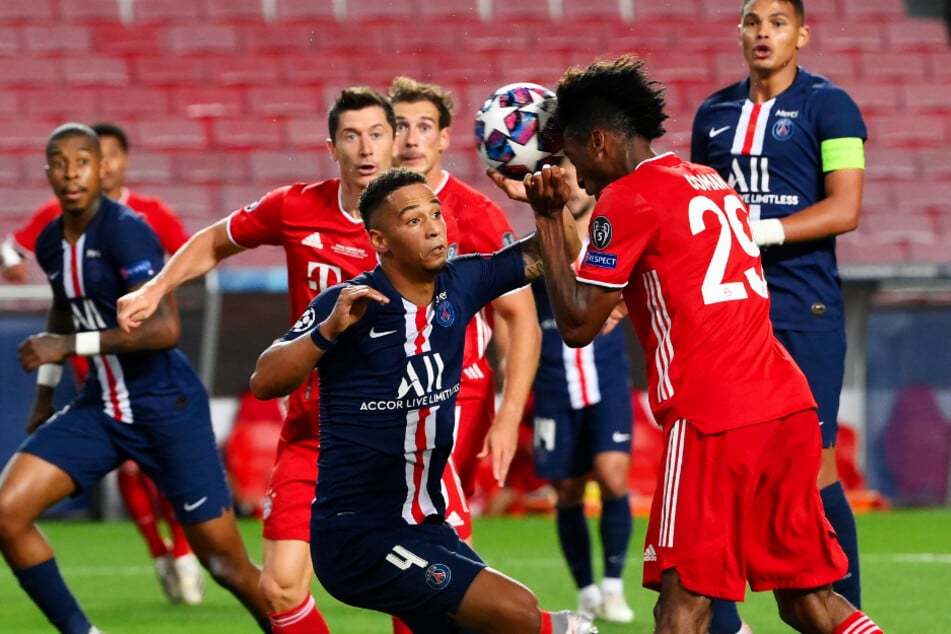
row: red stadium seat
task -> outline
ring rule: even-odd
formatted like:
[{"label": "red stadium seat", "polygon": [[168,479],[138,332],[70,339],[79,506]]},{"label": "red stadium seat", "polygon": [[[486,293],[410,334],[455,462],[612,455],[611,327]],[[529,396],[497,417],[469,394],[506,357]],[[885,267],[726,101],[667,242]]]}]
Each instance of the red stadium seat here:
[{"label": "red stadium seat", "polygon": [[[917,155],[921,165],[921,170],[924,180],[929,182],[938,181],[951,181],[951,149],[946,145],[934,148],[924,148],[918,151]],[[951,226],[947,229],[951,230]]]},{"label": "red stadium seat", "polygon": [[230,118],[213,121],[214,139],[216,144],[228,148],[246,149],[255,148],[277,148],[281,146],[283,141],[283,125],[272,120],[266,120],[243,118],[234,119]]},{"label": "red stadium seat", "polygon": [[856,231],[837,238],[837,258],[840,264],[855,265],[884,264],[901,264],[908,261],[908,249],[902,241],[885,243],[862,238]]},{"label": "red stadium seat", "polygon": [[52,196],[49,185],[45,183],[27,186],[17,185],[13,187],[0,187],[0,218],[11,219],[16,222],[20,222],[35,210],[38,205]]},{"label": "red stadium seat", "polygon": [[207,66],[210,76],[215,78],[216,83],[222,85],[274,86],[279,84],[282,72],[279,57],[268,55],[244,55],[237,57],[233,55],[205,56],[204,62]]},{"label": "red stadium seat", "polygon": [[870,82],[855,80],[851,80],[846,83],[840,83],[860,108],[866,117],[871,113],[893,113],[899,110],[901,103],[899,86],[892,82]]},{"label": "red stadium seat", "polygon": [[320,20],[324,21],[336,19],[335,10],[335,3],[331,2],[323,2],[311,0],[277,0],[277,16],[279,21],[297,21],[310,22],[314,20]]},{"label": "red stadium seat", "polygon": [[267,182],[310,182],[317,179],[320,168],[320,161],[314,153],[300,152],[292,150],[283,149],[275,151],[250,151],[250,171],[256,180]]},{"label": "red stadium seat", "polygon": [[[12,154],[0,154],[0,185],[6,186],[19,184],[22,179],[22,168],[20,156]],[[4,236],[7,234],[0,233],[0,236]]]},{"label": "red stadium seat", "polygon": [[88,23],[93,22],[112,22],[119,23],[121,19],[119,7],[120,3],[115,0],[60,0],[61,13],[64,19],[70,22]]},{"label": "red stadium seat", "polygon": [[885,26],[889,48],[893,50],[900,50],[905,51],[912,50],[925,52],[930,51],[947,54],[949,53],[949,38],[947,28],[943,21],[935,19],[916,19],[912,20],[889,22]]},{"label": "red stadium seat", "polygon": [[149,193],[159,197],[184,220],[189,219],[201,219],[204,224],[208,224],[223,217],[223,211],[216,206],[212,188],[205,186],[190,185],[179,183],[165,185],[155,184],[149,186]]},{"label": "red stadium seat", "polygon": [[293,87],[279,88],[271,86],[257,88],[252,92],[248,93],[249,109],[251,113],[267,117],[282,116],[317,116],[322,117],[326,114],[318,106],[320,99],[319,91],[312,87]]},{"label": "red stadium seat", "polygon": [[701,5],[706,16],[713,21],[719,21],[725,24],[733,24],[734,26],[739,23],[740,11],[740,3],[733,0],[702,0]]},{"label": "red stadium seat", "polygon": [[19,104],[18,91],[10,90],[4,90],[0,92],[0,120],[21,119]]},{"label": "red stadium seat", "polygon": [[33,89],[21,91],[21,95],[24,101],[26,116],[31,118],[52,121],[69,121],[73,120],[86,121],[91,117],[97,116],[96,101],[94,92],[86,90],[73,92],[68,99],[62,99],[52,98],[48,90],[40,90]]},{"label": "red stadium seat", "polygon": [[170,111],[169,100],[167,93],[164,89],[134,86],[106,87],[97,89],[94,93],[96,100],[95,112],[97,117],[122,121],[134,118],[158,118],[168,115]]},{"label": "red stadium seat", "polygon": [[146,86],[164,86],[203,85],[207,79],[204,65],[197,60],[182,57],[160,56],[147,55],[136,58],[134,64],[134,76],[137,81]]},{"label": "red stadium seat", "polygon": [[[597,23],[612,23],[622,20],[629,22],[632,20],[634,12],[629,10],[633,7],[631,3],[625,3],[621,0],[587,0],[583,2],[562,2],[563,13],[562,18],[566,24],[575,24],[580,21],[587,21]],[[630,11],[627,15],[621,13],[622,4]]]},{"label": "red stadium seat", "polygon": [[[642,21],[661,20],[665,21],[676,20],[681,20],[689,22],[696,22],[698,17],[701,12],[702,0],[681,0],[677,2],[633,2],[634,8],[634,19],[638,22]],[[738,12],[738,8],[734,7],[734,11]]]},{"label": "red stadium seat", "polygon": [[922,115],[910,116],[906,113],[887,115],[880,115],[870,118],[869,122],[870,132],[870,138],[875,139],[877,143],[888,146],[909,147],[935,147],[943,145],[947,142],[948,134],[946,117],[938,115]]},{"label": "red stadium seat", "polygon": [[160,40],[161,31],[153,25],[96,24],[91,27],[93,37],[92,46],[94,51],[99,54],[119,55],[152,56],[159,54],[164,50],[164,44]]},{"label": "red stadium seat", "polygon": [[26,151],[35,152],[42,155],[47,140],[55,125],[59,125],[62,121],[57,121],[53,124],[27,119],[22,120],[0,122],[0,152],[7,151]]},{"label": "red stadium seat", "polygon": [[936,83],[925,86],[913,84],[902,86],[901,92],[905,106],[911,113],[951,113],[951,84],[945,83]]},{"label": "red stadium seat", "polygon": [[865,177],[878,181],[917,180],[921,178],[921,172],[916,158],[917,152],[909,149],[899,148],[883,147],[873,143],[868,145],[865,149],[866,159]]},{"label": "red stadium seat", "polygon": [[137,185],[141,183],[162,183],[174,181],[173,156],[167,153],[140,151],[133,149],[133,159],[129,161],[128,174],[128,181]]},{"label": "red stadium seat", "polygon": [[21,57],[14,60],[5,60],[0,66],[0,85],[6,90],[18,86],[29,86],[58,87],[63,77],[62,60],[55,58]]},{"label": "red stadium seat", "polygon": [[82,57],[68,57],[63,60],[63,75],[67,84],[74,86],[124,86],[128,85],[130,78],[129,66],[125,59],[108,56],[95,56],[87,55]]},{"label": "red stadium seat", "polygon": [[0,24],[21,24],[25,23],[46,24],[51,24],[59,17],[56,10],[54,0],[0,0]]},{"label": "red stadium seat", "polygon": [[911,210],[921,210],[946,211],[951,209],[951,200],[947,183],[924,181],[913,183],[896,183],[894,189],[900,208]]},{"label": "red stadium seat", "polygon": [[928,75],[925,60],[922,56],[911,53],[877,52],[866,52],[861,55],[862,72],[865,78],[875,80],[892,80],[904,82],[919,82],[925,80]]},{"label": "red stadium seat", "polygon": [[291,147],[307,149],[316,149],[326,153],[326,143],[328,136],[326,115],[321,117],[293,117],[286,120],[285,127],[288,143]]},{"label": "red stadium seat", "polygon": [[237,21],[263,22],[265,17],[261,0],[205,0],[207,16],[212,23],[229,23]]},{"label": "red stadium seat", "polygon": [[718,21],[703,23],[676,23],[668,25],[658,25],[658,29],[665,28],[673,30],[680,51],[695,51],[702,54],[717,54],[726,51],[733,51],[742,59],[741,54],[737,47],[737,33],[735,24],[726,24]]},{"label": "red stadium seat", "polygon": [[281,24],[279,28],[272,24],[244,24],[236,26],[239,42],[239,49],[253,55],[278,53],[287,54],[291,53],[296,54],[306,53],[321,46],[322,34],[333,31],[325,25],[312,23],[308,24]]},{"label": "red stadium seat", "polygon": [[208,141],[204,126],[200,121],[182,118],[173,118],[169,117],[155,120],[138,121],[134,127],[136,132],[135,137],[141,139],[142,146],[147,148],[176,150],[183,149],[206,149]]},{"label": "red stadium seat", "polygon": [[[281,181],[270,183],[264,183],[260,181],[256,183],[228,185],[221,188],[221,217],[258,200],[269,191],[279,186],[283,186],[288,183]],[[285,264],[283,257],[283,250],[273,249],[278,252],[279,263]],[[253,249],[252,251],[272,251],[272,249]],[[241,262],[241,266],[247,266],[253,262]]]},{"label": "red stadium seat", "polygon": [[412,77],[421,77],[424,71],[423,62],[417,55],[390,55],[381,57],[376,55],[360,55],[356,54],[351,56],[360,83],[378,87],[387,86],[396,75],[408,75]]},{"label": "red stadium seat", "polygon": [[251,177],[247,152],[217,152],[210,154],[206,150],[173,151],[173,167],[175,174],[175,180],[179,182],[190,184],[213,185],[227,183],[238,184],[247,183]]},{"label": "red stadium seat", "polygon": [[415,13],[415,0],[355,0],[346,3],[346,20],[358,22],[378,20],[384,20],[399,21]]},{"label": "red stadium seat", "polygon": [[936,233],[936,226],[930,215],[922,213],[904,212],[889,214],[878,214],[866,216],[862,221],[863,230],[869,234],[876,242],[887,243],[902,241],[910,243],[930,244],[934,241]]},{"label": "red stadium seat", "polygon": [[245,94],[243,90],[236,88],[226,88],[218,86],[208,87],[196,87],[186,86],[170,90],[170,111],[175,114],[186,118],[205,117],[215,118],[222,117],[232,117],[242,115],[245,110]]},{"label": "red stadium seat", "polygon": [[844,17],[850,19],[878,19],[884,21],[899,21],[907,18],[903,0],[840,0]]},{"label": "red stadium seat", "polygon": [[436,20],[441,22],[445,20],[460,21],[479,21],[482,17],[479,12],[480,3],[473,0],[417,0],[420,17],[425,21]]},{"label": "red stadium seat", "polygon": [[54,24],[41,26],[30,26],[22,29],[22,41],[26,50],[33,54],[42,55],[50,54],[83,55],[90,51],[92,38],[90,31],[87,27],[80,25],[70,25]]},{"label": "red stadium seat", "polygon": [[171,26],[167,27],[165,35],[166,44],[169,52],[176,55],[183,55],[197,53],[212,53],[217,52],[233,54],[237,50],[238,39],[235,27],[228,25],[197,25],[190,24]]},{"label": "red stadium seat", "polygon": [[489,89],[490,91],[504,84],[525,81],[537,83],[552,88],[563,73],[567,65],[566,57],[562,53],[552,52],[545,55],[527,56],[521,53],[511,52],[497,52],[494,57],[499,85]]},{"label": "red stadium seat", "polygon": [[336,53],[320,53],[307,56],[291,55],[282,58],[282,63],[285,79],[290,85],[297,86],[330,85],[335,87],[337,92],[343,87],[353,85],[361,81],[351,55]]},{"label": "red stadium seat", "polygon": [[832,52],[850,52],[865,51],[878,52],[883,50],[885,27],[881,22],[864,22],[845,21],[837,28],[823,28],[815,30],[814,35],[806,50],[823,52],[825,54]]},{"label": "red stadium seat", "polygon": [[[800,63],[812,72],[824,76],[837,83],[854,79],[859,77],[860,61],[859,54],[851,53],[843,53],[832,55],[825,55],[818,51],[810,51],[807,45],[800,58]],[[869,81],[868,76],[862,76],[863,81]]]},{"label": "red stadium seat", "polygon": [[149,0],[145,1],[133,2],[133,21],[137,23],[174,22],[185,24],[194,24],[204,19],[202,2],[183,2],[179,0]]}]

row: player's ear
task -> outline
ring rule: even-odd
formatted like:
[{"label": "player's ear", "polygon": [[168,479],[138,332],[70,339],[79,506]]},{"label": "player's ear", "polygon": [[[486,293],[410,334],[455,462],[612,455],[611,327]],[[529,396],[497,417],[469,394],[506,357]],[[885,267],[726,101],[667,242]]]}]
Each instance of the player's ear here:
[{"label": "player's ear", "polygon": [[378,254],[388,253],[389,249],[385,236],[378,229],[367,229],[371,245]]},{"label": "player's ear", "polygon": [[797,49],[800,49],[807,44],[810,38],[811,33],[810,26],[804,24],[799,27],[799,31],[797,43]]},{"label": "player's ear", "polygon": [[451,136],[451,127],[447,127],[440,129],[439,134],[439,148],[441,152],[445,152],[449,148],[450,144]]},{"label": "player's ear", "polygon": [[333,139],[328,138],[326,141],[326,146],[330,155],[331,159],[335,162],[337,162],[336,151],[336,147]]}]

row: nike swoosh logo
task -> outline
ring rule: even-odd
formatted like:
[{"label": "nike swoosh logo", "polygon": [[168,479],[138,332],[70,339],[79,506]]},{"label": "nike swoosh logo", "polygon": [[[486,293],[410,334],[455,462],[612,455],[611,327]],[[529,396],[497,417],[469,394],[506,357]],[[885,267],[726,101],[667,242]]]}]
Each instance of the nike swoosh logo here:
[{"label": "nike swoosh logo", "polygon": [[631,434],[625,434],[617,432],[613,432],[612,437],[612,441],[618,443],[627,441],[631,439]]},{"label": "nike swoosh logo", "polygon": [[208,497],[205,496],[193,503],[185,503],[184,508],[185,512],[190,512],[194,510],[199,507],[207,501]]},{"label": "nike swoosh logo", "polygon": [[56,279],[60,275],[60,271],[54,271],[53,273],[49,275],[49,278],[51,281]]},{"label": "nike swoosh logo", "polygon": [[398,332],[395,330],[385,331],[379,332],[374,329],[376,328],[371,328],[369,335],[371,339],[383,337]]},{"label": "nike swoosh logo", "polygon": [[712,128],[709,132],[709,138],[713,138],[724,132],[733,126],[725,126],[720,128]]}]

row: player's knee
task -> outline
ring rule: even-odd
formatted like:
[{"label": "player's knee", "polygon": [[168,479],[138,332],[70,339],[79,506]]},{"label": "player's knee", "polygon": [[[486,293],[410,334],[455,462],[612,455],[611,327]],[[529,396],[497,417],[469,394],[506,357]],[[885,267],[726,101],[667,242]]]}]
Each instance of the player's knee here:
[{"label": "player's knee", "polygon": [[261,592],[268,606],[269,611],[273,613],[286,611],[300,605],[306,598],[309,591],[309,584],[301,583],[286,579],[279,578],[265,570],[261,573],[259,584]]},{"label": "player's knee", "polygon": [[27,517],[23,510],[26,507],[17,499],[16,495],[12,494],[4,487],[0,489],[0,538],[5,539],[14,537],[20,533],[27,527],[32,524],[33,518]]}]

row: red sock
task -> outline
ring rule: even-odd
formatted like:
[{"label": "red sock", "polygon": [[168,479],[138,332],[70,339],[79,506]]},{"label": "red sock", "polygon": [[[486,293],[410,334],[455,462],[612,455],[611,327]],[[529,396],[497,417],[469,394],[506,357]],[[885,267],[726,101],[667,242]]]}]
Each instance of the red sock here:
[{"label": "red sock", "polygon": [[541,627],[540,634],[552,634],[552,624],[551,613],[547,611],[542,611],[542,623]]},{"label": "red sock", "polygon": [[862,612],[857,610],[834,630],[833,634],[883,634],[881,629],[868,617]]},{"label": "red sock", "polygon": [[140,473],[137,465],[126,463],[119,468],[117,476],[118,488],[129,513],[145,539],[151,556],[155,558],[169,554],[165,542],[159,532],[156,524],[155,509],[151,492],[148,487],[143,485],[139,477]]},{"label": "red sock", "polygon": [[273,634],[330,634],[330,630],[317,608],[313,597],[309,594],[307,599],[297,607],[285,612],[270,615],[271,630]]},{"label": "red sock", "polygon": [[393,631],[394,634],[412,634],[412,630],[407,626],[398,618],[399,617],[394,616],[392,617]]},{"label": "red sock", "polygon": [[[172,554],[175,559],[193,553],[182,527],[175,515],[171,504],[163,494],[149,481],[154,489],[157,502],[163,518],[168,525],[172,541]],[[143,473],[143,478],[148,478]]]}]

